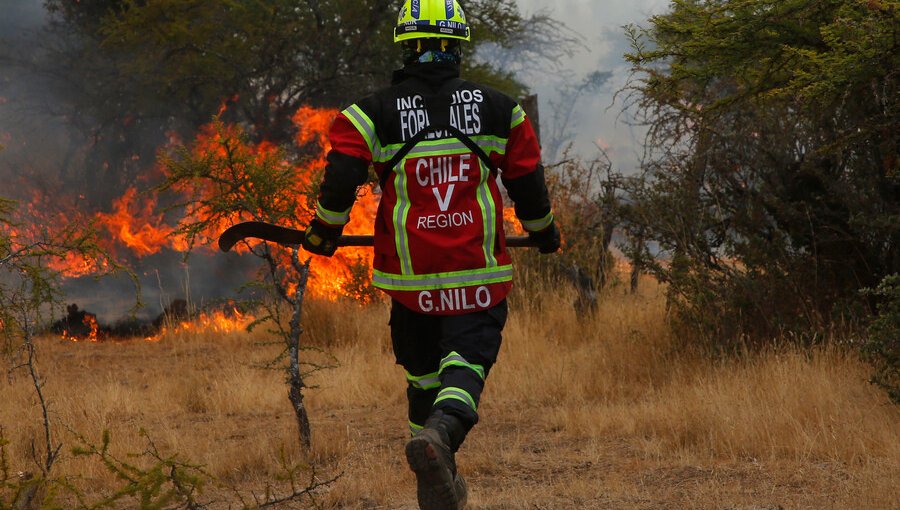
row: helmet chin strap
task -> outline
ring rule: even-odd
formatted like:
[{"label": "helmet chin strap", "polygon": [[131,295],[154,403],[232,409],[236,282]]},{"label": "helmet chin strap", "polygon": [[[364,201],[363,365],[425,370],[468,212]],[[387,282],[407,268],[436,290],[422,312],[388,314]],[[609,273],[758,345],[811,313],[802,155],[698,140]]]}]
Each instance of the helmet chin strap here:
[{"label": "helmet chin strap", "polygon": [[[450,42],[448,39],[441,39],[440,42],[441,47],[439,51],[446,52]],[[416,48],[417,53],[421,53],[423,50],[422,43],[422,39],[417,39],[417,50]]]},{"label": "helmet chin strap", "polygon": [[413,45],[411,40],[406,46],[404,60],[407,63],[444,63],[459,64],[461,60],[460,56],[459,45],[454,46],[452,41],[448,39],[417,39]]}]

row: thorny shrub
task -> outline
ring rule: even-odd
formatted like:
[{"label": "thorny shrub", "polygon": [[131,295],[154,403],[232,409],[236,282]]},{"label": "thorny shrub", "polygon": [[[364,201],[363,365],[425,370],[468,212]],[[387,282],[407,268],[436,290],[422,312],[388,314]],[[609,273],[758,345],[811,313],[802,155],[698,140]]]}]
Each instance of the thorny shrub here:
[{"label": "thorny shrub", "polygon": [[900,270],[900,175],[898,171],[898,94],[897,9],[883,2],[726,0],[711,2],[673,2],[667,12],[651,18],[647,27],[628,27],[632,78],[621,94],[647,129],[640,178],[629,192],[631,224],[641,225],[657,256],[649,270],[668,287],[672,312],[693,340],[717,351],[739,352],[746,347],[762,348],[789,337],[804,345],[826,338],[855,334],[874,310],[859,293]]},{"label": "thorny shrub", "polygon": [[[561,162],[548,167],[546,178],[556,224],[561,231],[562,247],[560,252],[552,256],[541,255],[534,249],[512,251],[516,269],[517,293],[531,291],[549,286],[574,285],[578,291],[578,299],[575,305],[581,310],[587,310],[596,305],[597,294],[604,286],[617,283],[613,272],[614,258],[609,249],[616,220],[616,205],[614,179],[609,161],[605,156],[589,161],[576,158],[569,158],[567,153]],[[517,225],[507,225],[507,234],[517,230]]]}]

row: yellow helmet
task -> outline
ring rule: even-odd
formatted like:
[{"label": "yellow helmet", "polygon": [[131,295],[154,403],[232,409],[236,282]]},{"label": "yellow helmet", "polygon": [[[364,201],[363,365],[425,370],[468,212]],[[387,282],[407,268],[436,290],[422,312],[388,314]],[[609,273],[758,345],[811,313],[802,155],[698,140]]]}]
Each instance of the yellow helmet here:
[{"label": "yellow helmet", "polygon": [[470,32],[464,12],[456,0],[405,0],[399,14],[397,25],[394,31],[394,43],[414,39],[429,38],[456,39],[470,41]]}]

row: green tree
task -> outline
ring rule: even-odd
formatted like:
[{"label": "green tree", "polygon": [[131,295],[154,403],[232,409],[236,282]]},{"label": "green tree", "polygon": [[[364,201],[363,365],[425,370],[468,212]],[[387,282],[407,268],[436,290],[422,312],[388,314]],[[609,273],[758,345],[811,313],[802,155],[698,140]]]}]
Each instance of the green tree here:
[{"label": "green tree", "polygon": [[[162,156],[161,163],[166,167],[168,176],[159,189],[182,197],[178,207],[185,208],[185,215],[178,228],[192,247],[205,236],[215,237],[236,218],[299,227],[296,220],[308,217],[308,190],[289,191],[301,180],[301,168],[290,163],[284,151],[272,145],[255,146],[241,127],[225,124],[217,118],[191,146],[181,146]],[[250,327],[268,323],[276,340],[284,343],[284,350],[272,364],[278,365],[287,360],[285,369],[289,390],[288,395],[298,423],[298,434],[300,445],[309,450],[311,443],[310,421],[304,403],[305,376],[324,367],[300,358],[302,327],[300,321],[311,260],[301,262],[298,248],[288,250],[266,243],[254,244],[244,241],[240,245],[262,261],[257,287],[263,287],[268,297],[254,303],[267,313]],[[289,319],[284,317],[284,308],[289,308]]]},{"label": "green tree", "polygon": [[32,439],[32,457],[41,474],[16,477],[11,476],[5,448],[8,443],[3,435],[3,427],[0,423],[0,508],[32,508],[32,502],[38,507],[53,500],[53,493],[47,490],[47,484],[62,447],[57,436],[58,430],[52,420],[48,400],[45,394],[45,379],[38,368],[35,338],[47,325],[51,313],[60,304],[58,288],[61,272],[52,268],[54,263],[77,257],[101,267],[105,265],[106,255],[97,247],[91,227],[72,223],[56,230],[25,222],[13,202],[0,198],[0,350],[4,361],[9,363],[8,376],[23,372],[33,385],[36,402],[40,408],[42,419],[42,437]]},{"label": "green tree", "polygon": [[[26,445],[11,445],[5,435],[4,424],[0,423],[0,509],[46,509],[69,508],[84,510],[125,508],[205,509],[209,503],[202,501],[204,487],[209,484],[218,485],[233,495],[231,506],[248,509],[273,508],[291,504],[297,508],[320,507],[316,497],[322,488],[332,485],[340,475],[324,479],[318,475],[314,467],[303,463],[293,466],[283,459],[277,480],[267,486],[265,495],[246,494],[207,473],[202,466],[183,459],[177,454],[163,453],[156,446],[147,432],[140,430],[147,443],[146,451],[119,459],[110,452],[110,434],[103,430],[99,446],[78,432],[70,430],[78,445],[72,449],[73,456],[93,458],[120,483],[115,489],[101,494],[88,487],[87,492],[74,480],[58,475],[54,471],[63,447],[62,435],[45,388],[45,374],[39,370],[36,336],[44,331],[51,313],[60,306],[59,284],[64,273],[59,262],[76,260],[96,266],[95,275],[120,269],[95,242],[96,236],[91,226],[74,221],[54,229],[41,225],[10,201],[0,198],[0,352],[4,361],[9,363],[8,378],[22,373],[30,380],[41,415],[41,437],[34,438],[30,444],[32,460],[40,472],[36,474],[20,471],[9,461],[8,446],[26,452]],[[276,155],[251,156],[237,147],[238,133],[231,131],[217,140],[238,151],[228,161],[231,170],[248,168],[251,174],[237,181],[237,186],[258,186],[264,196],[271,198],[278,196],[268,186],[283,184],[286,167]],[[232,193],[253,211],[269,210],[271,214],[283,213],[293,205],[290,201],[268,201],[260,196]],[[298,334],[302,291],[290,301],[295,308],[290,329]],[[215,166],[208,161],[204,168],[225,171],[223,163]],[[292,385],[291,401],[302,403],[302,395],[294,394]],[[180,182],[177,178],[168,184],[173,186]],[[294,267],[300,266],[294,253]],[[208,201],[196,207],[210,206]],[[290,376],[301,377],[299,371]],[[278,323],[283,332],[286,325]]]},{"label": "green tree", "polygon": [[860,299],[859,289],[877,285],[884,277],[900,270],[900,178],[897,159],[898,133],[897,71],[900,67],[898,2],[845,0],[676,0],[668,13],[651,18],[649,28],[629,28],[634,51],[629,55],[634,77],[628,90],[649,128],[643,174],[631,181],[626,220],[660,248],[661,255],[649,269],[667,283],[681,317],[720,344],[740,337],[766,339],[787,331],[816,331],[858,318],[873,307]]},{"label": "green tree", "polygon": [[[157,148],[168,141],[173,132],[188,140],[226,103],[229,107],[223,121],[244,123],[253,139],[289,144],[295,129],[290,118],[301,105],[338,107],[389,82],[392,70],[400,66],[400,52],[391,39],[399,4],[394,0],[309,0],[151,0],[45,0],[50,19],[48,27],[23,45],[10,42],[0,52],[0,62],[36,78],[53,94],[50,116],[65,118],[91,145],[83,165],[86,175],[71,171],[90,183],[102,180],[121,192],[147,166],[134,161],[151,161]],[[465,60],[464,75],[520,96],[527,88],[511,74],[474,57],[482,44],[532,48],[530,65],[540,66],[553,55],[536,49],[565,46],[569,40],[553,36],[561,31],[558,23],[545,15],[523,17],[514,0],[472,0],[466,3],[474,34],[469,58]],[[72,180],[71,187],[83,187],[89,199],[98,194],[92,186]],[[40,97],[37,109],[46,108],[47,97]]]}]

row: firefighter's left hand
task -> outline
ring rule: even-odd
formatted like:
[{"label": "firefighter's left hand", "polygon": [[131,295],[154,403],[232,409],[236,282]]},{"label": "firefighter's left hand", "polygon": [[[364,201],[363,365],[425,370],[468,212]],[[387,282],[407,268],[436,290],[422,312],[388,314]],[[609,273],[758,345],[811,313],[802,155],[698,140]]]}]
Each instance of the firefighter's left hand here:
[{"label": "firefighter's left hand", "polygon": [[560,231],[553,221],[547,228],[538,232],[529,232],[528,235],[531,240],[534,241],[537,246],[541,254],[552,254],[559,250],[561,243]]},{"label": "firefighter's left hand", "polygon": [[337,248],[337,240],[342,232],[342,227],[332,227],[324,224],[317,219],[313,219],[309,224],[306,230],[302,245],[303,249],[310,253],[329,257],[333,256]]}]

